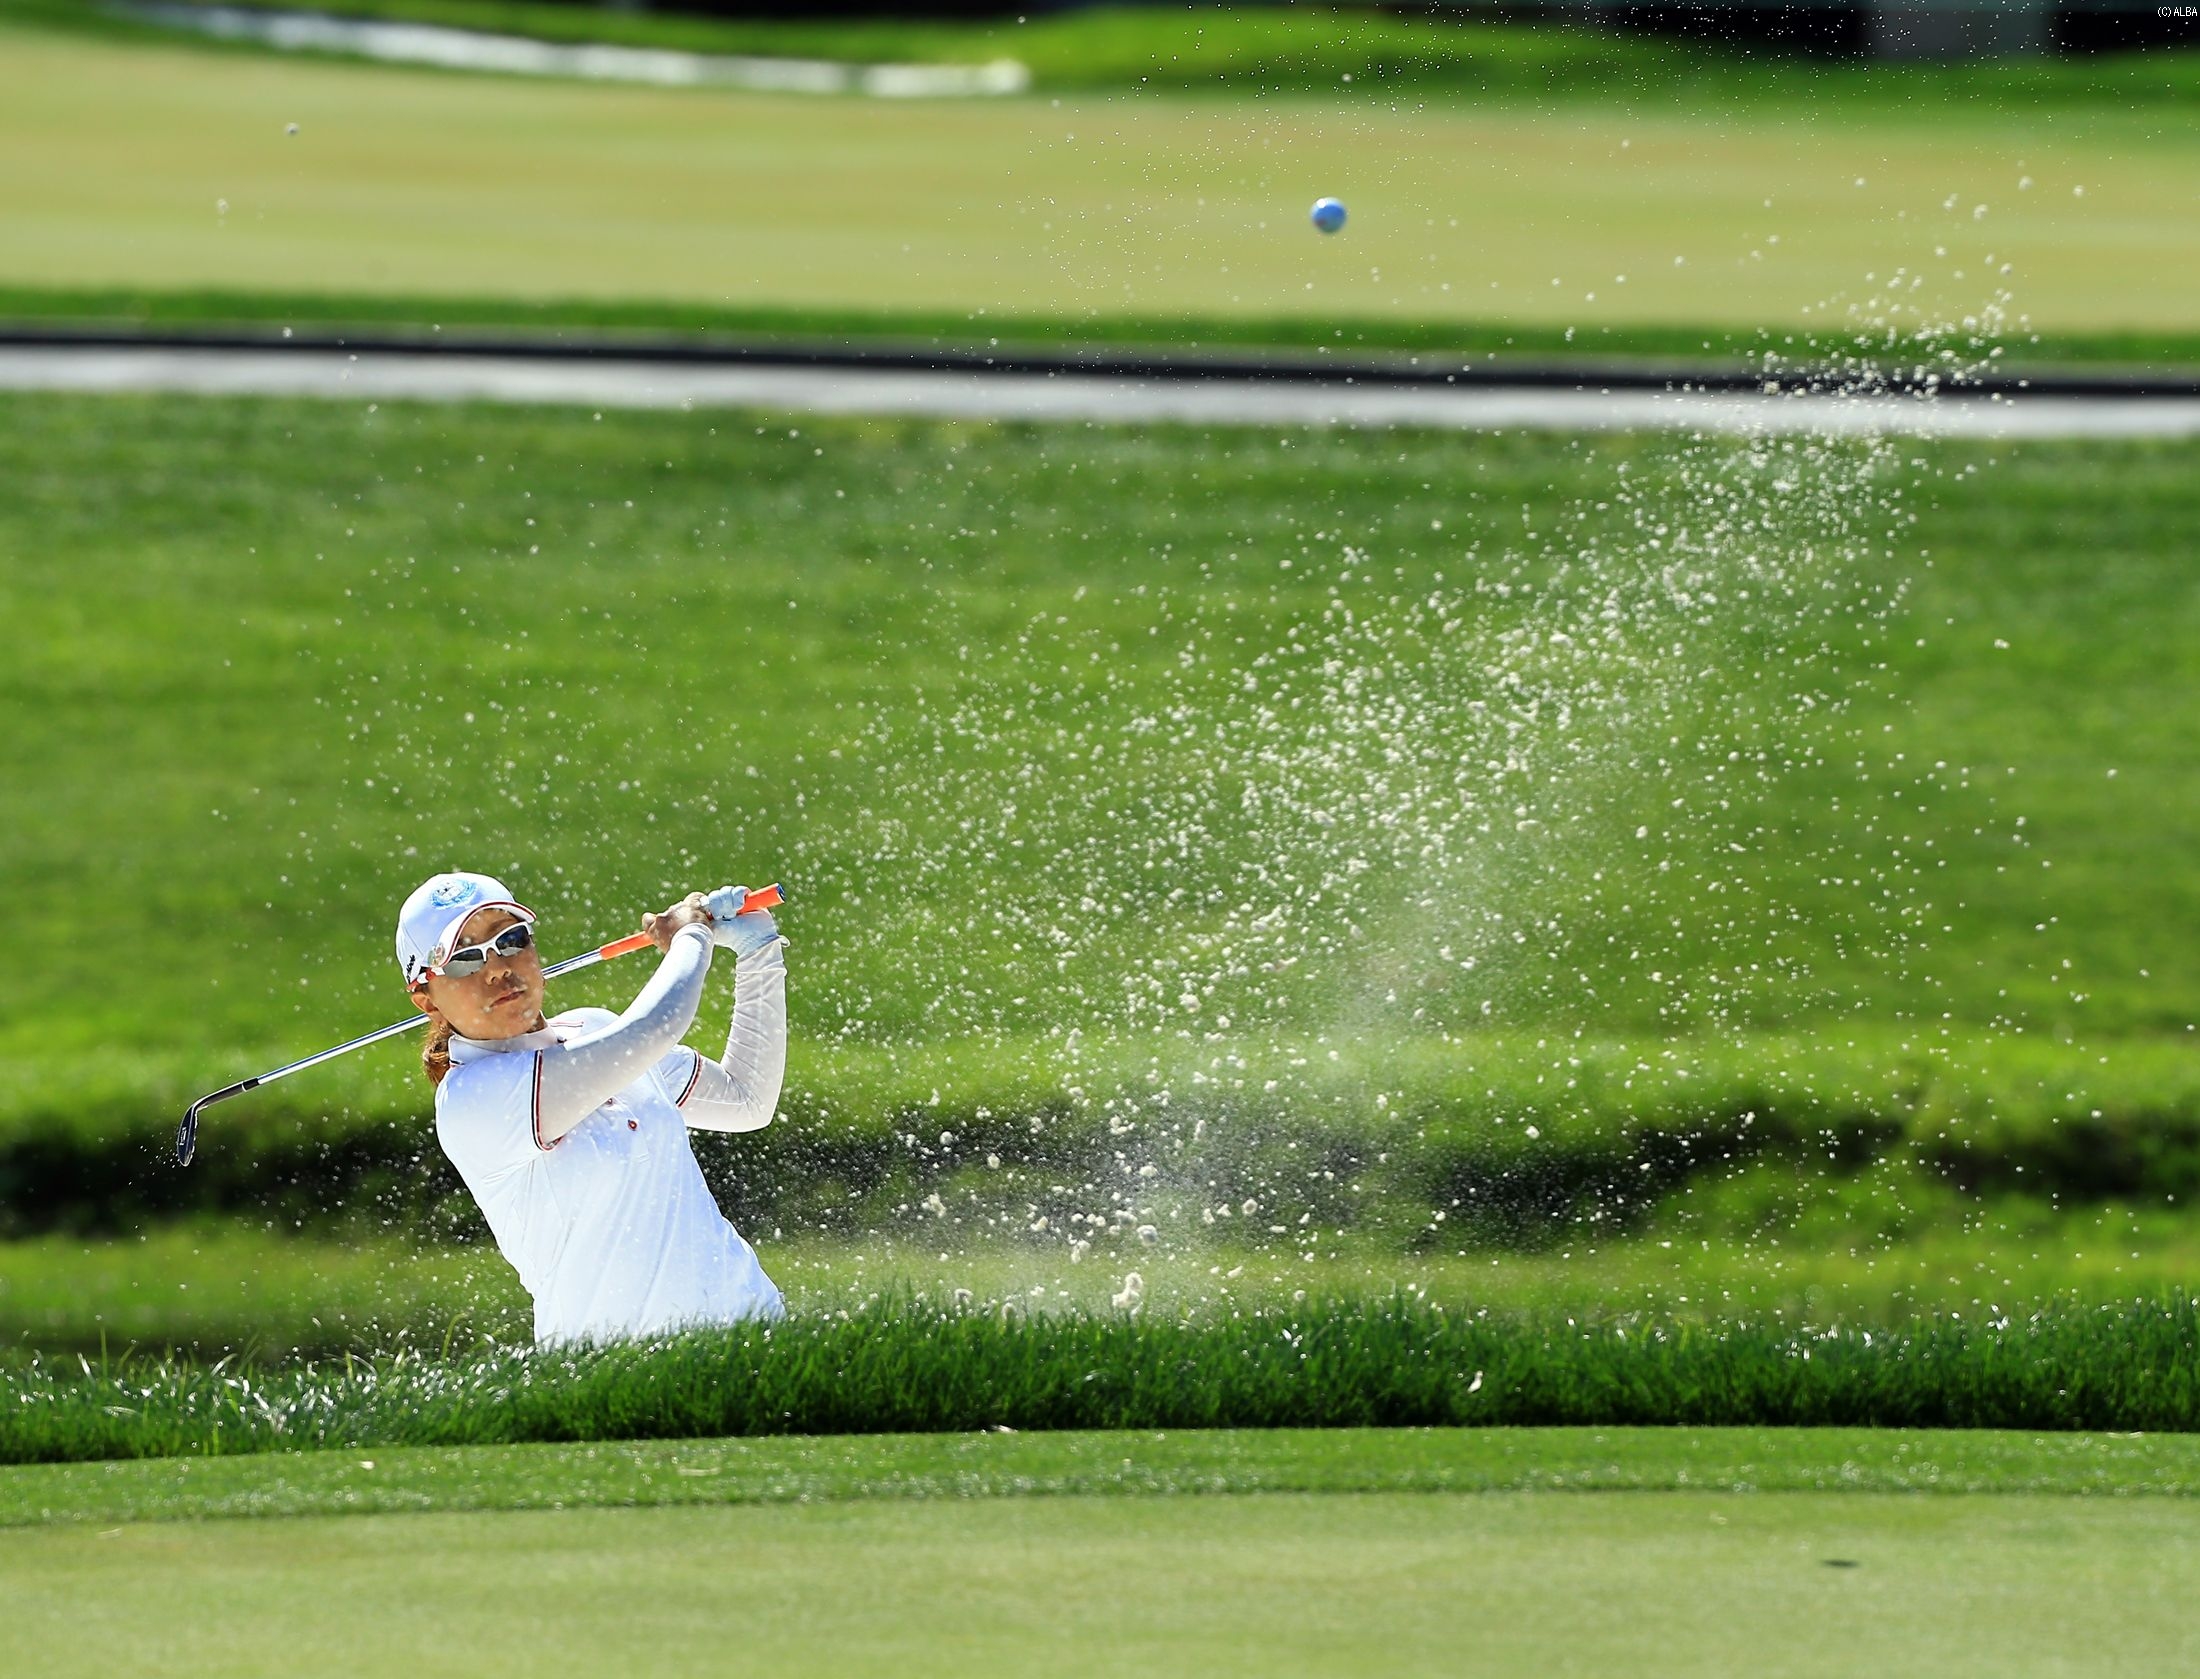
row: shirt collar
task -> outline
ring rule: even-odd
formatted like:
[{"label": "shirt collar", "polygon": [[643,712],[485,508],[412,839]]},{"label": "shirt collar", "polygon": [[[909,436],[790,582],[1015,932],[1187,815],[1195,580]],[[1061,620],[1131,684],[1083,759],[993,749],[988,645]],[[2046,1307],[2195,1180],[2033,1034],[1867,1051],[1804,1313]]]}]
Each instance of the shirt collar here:
[{"label": "shirt collar", "polygon": [[454,1032],[448,1042],[449,1058],[454,1065],[463,1064],[496,1053],[531,1052],[543,1049],[563,1041],[552,1022],[542,1028],[510,1038],[497,1040],[474,1040]]}]

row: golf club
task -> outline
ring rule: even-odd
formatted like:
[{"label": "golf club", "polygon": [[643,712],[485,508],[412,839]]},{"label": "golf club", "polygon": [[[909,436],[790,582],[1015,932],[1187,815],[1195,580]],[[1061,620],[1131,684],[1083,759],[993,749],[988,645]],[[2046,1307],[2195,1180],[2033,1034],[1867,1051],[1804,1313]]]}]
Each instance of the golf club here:
[{"label": "golf club", "polygon": [[[191,1104],[177,1130],[173,1157],[178,1168],[188,1166],[194,1159],[199,1116],[207,1107],[388,1038],[425,1026],[428,1017],[421,1013],[278,1068],[204,1095]],[[542,970],[546,980],[628,954],[652,944],[651,935],[639,932],[559,962]],[[775,884],[748,892],[740,913],[745,914],[774,907],[784,901],[780,886]]]}]

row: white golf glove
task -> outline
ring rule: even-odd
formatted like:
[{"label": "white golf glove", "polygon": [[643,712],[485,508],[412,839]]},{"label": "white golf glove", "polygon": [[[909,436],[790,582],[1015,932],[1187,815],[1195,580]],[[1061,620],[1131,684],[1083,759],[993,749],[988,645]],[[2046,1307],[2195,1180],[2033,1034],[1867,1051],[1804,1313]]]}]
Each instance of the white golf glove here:
[{"label": "white golf glove", "polygon": [[738,959],[787,943],[767,910],[740,913],[747,894],[742,886],[726,886],[709,893],[705,896],[705,907],[711,918],[711,936],[715,946],[733,951]]}]

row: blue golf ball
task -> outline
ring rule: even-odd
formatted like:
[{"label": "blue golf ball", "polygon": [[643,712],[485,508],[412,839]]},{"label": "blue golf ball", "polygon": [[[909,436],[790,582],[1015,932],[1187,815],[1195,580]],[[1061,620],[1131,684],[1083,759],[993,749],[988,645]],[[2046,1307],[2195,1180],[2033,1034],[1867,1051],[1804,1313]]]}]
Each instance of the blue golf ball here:
[{"label": "blue golf ball", "polygon": [[1312,207],[1310,216],[1313,226],[1323,234],[1332,234],[1340,230],[1345,224],[1347,217],[1346,207],[1341,201],[1333,197],[1324,197],[1317,200]]}]

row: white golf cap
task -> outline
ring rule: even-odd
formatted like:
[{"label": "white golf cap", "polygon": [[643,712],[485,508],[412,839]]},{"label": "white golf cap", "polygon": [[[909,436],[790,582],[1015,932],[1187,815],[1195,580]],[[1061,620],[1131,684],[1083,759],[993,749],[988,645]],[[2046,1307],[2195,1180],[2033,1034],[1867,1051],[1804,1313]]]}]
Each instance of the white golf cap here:
[{"label": "white golf cap", "polygon": [[401,908],[396,936],[396,953],[409,987],[429,967],[443,959],[465,922],[478,910],[503,907],[529,923],[537,919],[534,912],[516,901],[498,880],[470,872],[450,872],[431,877],[412,892]]}]

